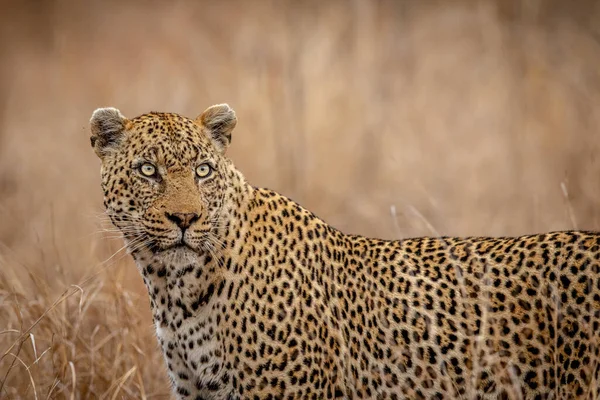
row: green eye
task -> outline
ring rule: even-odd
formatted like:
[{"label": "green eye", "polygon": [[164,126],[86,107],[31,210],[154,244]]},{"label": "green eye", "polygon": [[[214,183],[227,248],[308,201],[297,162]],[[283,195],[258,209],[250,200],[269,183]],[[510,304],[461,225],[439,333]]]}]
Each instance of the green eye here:
[{"label": "green eye", "polygon": [[209,164],[205,163],[204,163],[196,167],[196,173],[199,178],[205,178],[209,176],[212,172],[212,168]]},{"label": "green eye", "polygon": [[146,176],[150,177],[155,175],[156,173],[156,167],[149,163],[144,163],[140,168],[141,173]]}]

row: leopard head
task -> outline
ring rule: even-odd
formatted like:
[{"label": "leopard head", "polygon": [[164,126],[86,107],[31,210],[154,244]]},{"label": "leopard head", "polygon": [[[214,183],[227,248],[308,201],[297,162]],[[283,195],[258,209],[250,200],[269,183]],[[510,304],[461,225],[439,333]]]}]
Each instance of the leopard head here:
[{"label": "leopard head", "polygon": [[237,121],[235,113],[226,103],[210,107],[194,120],[177,114],[152,112],[129,120],[114,108],[102,108],[95,110],[90,120],[91,130],[91,145],[101,161],[101,177],[106,212],[115,226],[122,232],[129,250],[134,253],[143,249],[156,253],[174,251],[200,252],[215,244],[215,232],[226,223],[231,203],[235,201],[235,195],[244,179],[224,153],[231,142],[231,135]]}]

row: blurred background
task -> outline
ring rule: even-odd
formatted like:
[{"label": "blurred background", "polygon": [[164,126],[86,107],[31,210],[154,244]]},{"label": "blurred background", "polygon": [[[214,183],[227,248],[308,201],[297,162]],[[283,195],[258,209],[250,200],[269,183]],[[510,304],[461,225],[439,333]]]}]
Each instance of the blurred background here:
[{"label": "blurred background", "polygon": [[252,184],[272,188],[298,201],[334,226],[348,232],[388,238],[428,235],[515,235],[553,230],[600,228],[600,112],[600,2],[548,0],[413,1],[409,0],[299,1],[91,1],[50,0],[3,3],[0,26],[0,398],[168,398],[169,391],[150,318],[146,293],[131,259],[120,250],[121,240],[102,230],[99,162],[89,145],[88,119],[95,108],[114,105],[130,118],[151,110],[177,112],[193,118],[213,103],[227,102],[237,111],[238,121],[229,155]]}]

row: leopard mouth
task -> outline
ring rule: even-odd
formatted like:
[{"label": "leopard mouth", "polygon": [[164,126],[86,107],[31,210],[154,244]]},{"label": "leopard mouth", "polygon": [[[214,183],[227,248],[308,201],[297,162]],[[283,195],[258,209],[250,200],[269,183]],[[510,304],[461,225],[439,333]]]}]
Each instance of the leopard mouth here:
[{"label": "leopard mouth", "polygon": [[191,248],[185,241],[181,240],[178,241],[172,244],[162,247],[162,250],[167,250],[178,249],[187,248],[191,249]]},{"label": "leopard mouth", "polygon": [[196,252],[196,248],[195,250],[192,246],[190,246],[183,238],[171,244],[164,246],[157,246],[155,250],[154,248],[154,253],[158,253],[170,251],[185,250]]},{"label": "leopard mouth", "polygon": [[[186,238],[185,234],[170,238],[164,237],[159,237],[149,234],[149,243],[146,247],[152,254],[159,254],[164,252],[180,250],[197,253],[202,253],[202,248],[196,243],[198,238]],[[204,233],[204,231],[194,232],[195,235]],[[209,229],[206,230],[208,233]]]}]

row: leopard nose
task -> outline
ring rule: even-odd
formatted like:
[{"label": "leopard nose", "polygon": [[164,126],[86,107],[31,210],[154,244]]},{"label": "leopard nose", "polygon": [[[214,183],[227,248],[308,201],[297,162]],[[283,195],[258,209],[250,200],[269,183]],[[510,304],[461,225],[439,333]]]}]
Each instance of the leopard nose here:
[{"label": "leopard nose", "polygon": [[183,230],[188,228],[194,222],[199,219],[198,214],[192,213],[166,213],[167,218],[176,224],[177,226]]}]

